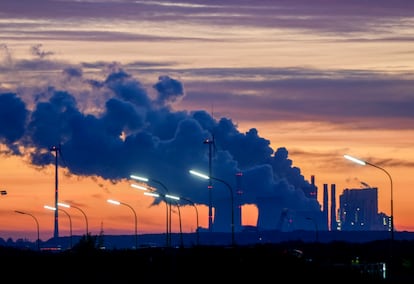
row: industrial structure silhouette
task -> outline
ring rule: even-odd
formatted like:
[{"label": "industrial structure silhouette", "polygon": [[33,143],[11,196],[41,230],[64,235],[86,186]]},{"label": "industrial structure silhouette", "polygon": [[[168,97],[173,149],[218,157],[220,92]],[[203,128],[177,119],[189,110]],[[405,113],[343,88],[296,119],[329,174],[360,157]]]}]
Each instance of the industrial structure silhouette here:
[{"label": "industrial structure silhouette", "polygon": [[[258,220],[255,228],[260,231],[273,230],[287,232],[298,230],[315,230],[315,226],[318,231],[391,231],[391,225],[390,216],[378,211],[378,188],[371,187],[344,189],[342,193],[339,197],[339,207],[337,207],[336,185],[331,183],[329,195],[329,184],[323,184],[323,203],[319,210],[310,210],[306,208],[303,210],[284,207],[282,201],[276,195],[273,199],[266,195],[263,198],[257,197]],[[229,199],[222,198],[214,201],[214,206],[213,231],[217,232],[224,231],[228,231],[229,217],[228,209]],[[243,231],[242,220],[243,180],[243,174],[239,172],[236,175],[235,215],[235,227],[238,232]],[[311,181],[309,186],[303,189],[303,193],[306,198],[317,201],[318,192],[318,188],[315,184],[315,177],[311,175]]]}]

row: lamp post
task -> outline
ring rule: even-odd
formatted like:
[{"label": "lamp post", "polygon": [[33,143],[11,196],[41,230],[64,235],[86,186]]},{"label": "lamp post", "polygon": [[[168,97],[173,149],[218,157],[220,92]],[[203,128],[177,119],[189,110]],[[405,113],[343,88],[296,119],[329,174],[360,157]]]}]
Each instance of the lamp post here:
[{"label": "lamp post", "polygon": [[379,169],[385,173],[388,177],[390,181],[390,206],[391,230],[391,243],[393,243],[394,239],[394,222],[393,203],[393,182],[390,174],[383,168],[379,166],[366,161],[361,160],[357,158],[353,157],[349,155],[344,155],[344,159],[345,158],[351,161],[360,165],[369,165],[378,169]]},{"label": "lamp post", "polygon": [[[166,206],[166,247],[169,247],[171,242],[171,203],[169,203],[164,199]],[[140,176],[136,175],[130,175],[130,178],[147,183],[151,181],[160,185],[163,189],[165,194],[169,192],[168,188],[161,182],[155,179]],[[131,188],[132,187],[143,190],[148,190],[148,188],[139,185],[133,184],[131,184]]]},{"label": "lamp post", "polygon": [[[68,213],[68,212],[60,208],[57,209],[63,212],[63,213],[67,215],[69,219],[70,233],[70,249],[72,249],[72,222],[71,217]],[[52,206],[45,205],[44,208],[50,210],[56,210],[56,208],[54,207],[50,207]]]},{"label": "lamp post", "polygon": [[57,205],[63,207],[67,208],[71,208],[71,207],[76,209],[80,211],[83,215],[85,219],[86,225],[86,233],[85,238],[87,238],[89,234],[88,227],[88,220],[87,216],[84,211],[80,208],[76,206],[63,203],[57,203]]},{"label": "lamp post", "polygon": [[123,205],[129,207],[132,211],[134,215],[135,225],[135,249],[138,249],[138,242],[137,225],[137,215],[133,207],[126,203],[110,199],[108,199],[107,202],[112,204],[119,205]]},{"label": "lamp post", "polygon": [[227,186],[228,190],[229,189],[231,200],[231,243],[233,247],[235,245],[234,222],[234,205],[233,190],[229,183],[221,179],[211,176],[209,176],[193,170],[189,170],[190,174],[200,177],[207,180],[212,179],[220,182]]},{"label": "lamp post", "polygon": [[40,250],[40,235],[39,224],[37,219],[33,214],[21,211],[15,210],[16,213],[28,215],[30,216],[35,220],[37,228],[37,249]]},{"label": "lamp post", "polygon": [[[177,201],[181,198],[173,195],[165,194],[164,197],[168,199],[172,199],[175,203],[176,204],[179,216],[179,221],[180,237],[180,241],[181,247],[184,247],[183,238],[182,227],[182,223],[180,207]],[[171,218],[171,213],[170,216]]]},{"label": "lamp post", "polygon": [[[163,197],[167,205],[167,203],[166,199],[172,199],[175,203],[177,207],[179,216],[179,218],[180,234],[181,246],[183,246],[182,226],[181,215],[179,204],[178,205],[177,200],[180,200],[180,197],[172,195],[166,194],[160,194],[153,191],[149,192],[144,192],[144,196],[145,195],[153,197],[158,198],[161,196]],[[171,230],[169,234],[170,236],[169,244],[171,244]],[[171,218],[171,214],[170,212],[170,216]],[[171,204],[170,202],[169,204]],[[168,244],[167,245],[168,247]]]},{"label": "lamp post", "polygon": [[194,208],[196,213],[196,242],[198,246],[199,244],[199,218],[198,211],[197,207],[194,202],[186,198],[182,197],[181,198],[181,199],[186,201],[190,203]]},{"label": "lamp post", "polygon": [[[170,229],[169,222],[169,206],[168,202],[164,199],[166,207],[166,231],[165,236],[166,234],[166,247],[169,247],[169,227]],[[142,190],[147,191],[148,191],[148,188],[140,185],[135,184],[131,184],[131,187]],[[143,193],[146,194],[150,192],[148,192]],[[152,189],[151,192],[153,192]]]},{"label": "lamp post", "polygon": [[70,249],[72,249],[72,242],[73,244],[72,240],[73,238],[72,235],[73,237],[72,230],[72,222],[71,217],[68,212],[60,208],[57,209],[61,211],[69,218],[70,234]]}]

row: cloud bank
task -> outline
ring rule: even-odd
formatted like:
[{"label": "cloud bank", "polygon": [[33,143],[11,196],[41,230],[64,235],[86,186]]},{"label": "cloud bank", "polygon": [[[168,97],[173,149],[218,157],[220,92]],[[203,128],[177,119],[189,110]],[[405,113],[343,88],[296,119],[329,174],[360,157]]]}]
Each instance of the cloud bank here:
[{"label": "cloud bank", "polygon": [[[197,204],[209,205],[207,183],[190,175],[188,171],[194,169],[208,173],[210,153],[212,158],[212,176],[225,181],[231,185],[237,204],[254,204],[260,211],[258,223],[264,229],[275,229],[278,218],[285,208],[295,211],[320,212],[320,205],[316,199],[307,197],[305,193],[312,190],[312,186],[302,175],[299,168],[295,167],[288,156],[288,150],[283,147],[273,150],[268,140],[260,136],[255,127],[242,134],[231,119],[224,117],[216,119],[205,110],[175,111],[172,106],[186,95],[183,83],[166,75],[161,76],[153,85],[154,93],[152,97],[140,81],[129,74],[118,63],[107,67],[108,73],[102,80],[88,79],[80,69],[72,68],[62,71],[62,86],[70,85],[77,93],[51,85],[26,91],[23,98],[16,92],[5,92],[0,94],[0,142],[8,147],[3,154],[29,156],[31,163],[40,167],[55,163],[55,154],[51,147],[60,146],[60,166],[66,168],[72,174],[80,176],[98,176],[114,182],[126,179],[132,174],[144,175],[167,185],[169,192],[186,198]],[[226,230],[229,223],[228,211],[230,196],[225,184],[215,182],[214,187],[215,225],[218,230]],[[214,142],[213,151],[203,142],[211,138]],[[242,173],[241,181],[236,180],[237,173]],[[31,97],[33,102],[25,102],[24,97]],[[236,195],[236,190],[242,190],[243,194]]]}]

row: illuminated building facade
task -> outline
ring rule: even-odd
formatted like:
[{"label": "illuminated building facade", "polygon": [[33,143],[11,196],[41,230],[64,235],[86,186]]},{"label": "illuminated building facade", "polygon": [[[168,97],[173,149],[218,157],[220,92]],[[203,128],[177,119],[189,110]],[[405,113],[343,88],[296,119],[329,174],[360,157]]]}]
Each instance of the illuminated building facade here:
[{"label": "illuminated building facade", "polygon": [[342,231],[379,231],[390,230],[390,217],[382,213],[378,213],[378,188],[364,188],[362,189],[345,189],[339,198],[340,207],[339,208],[339,229]]}]

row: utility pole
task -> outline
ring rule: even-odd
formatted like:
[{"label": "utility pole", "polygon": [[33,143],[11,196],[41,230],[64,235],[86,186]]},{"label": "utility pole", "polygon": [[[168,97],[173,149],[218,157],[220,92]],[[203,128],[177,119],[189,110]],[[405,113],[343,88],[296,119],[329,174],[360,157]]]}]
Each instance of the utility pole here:
[{"label": "utility pole", "polygon": [[[52,146],[50,149],[50,151],[54,151],[55,153],[55,208],[58,208],[58,152],[60,151],[60,147],[58,146]],[[54,213],[54,239],[58,239],[59,238],[58,219],[58,210],[55,210]]]},{"label": "utility pole", "polygon": [[212,139],[205,139],[203,143],[206,144],[208,144],[209,148],[209,182],[208,186],[209,198],[208,220],[208,228],[209,232],[212,232],[213,215],[212,210],[212,188],[213,190],[211,175],[212,177],[212,146],[214,142],[214,140]]}]

